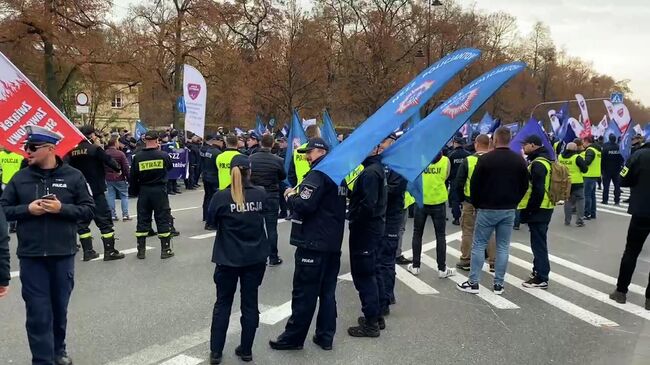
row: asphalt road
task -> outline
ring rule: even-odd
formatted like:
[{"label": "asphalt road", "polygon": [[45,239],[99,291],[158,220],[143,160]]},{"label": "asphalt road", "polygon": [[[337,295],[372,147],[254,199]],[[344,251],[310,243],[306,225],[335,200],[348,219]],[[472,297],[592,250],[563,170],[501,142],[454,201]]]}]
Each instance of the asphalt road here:
[{"label": "asphalt road", "polygon": [[[360,303],[352,282],[348,280],[349,264],[346,235],[337,295],[338,309],[337,333],[333,351],[325,352],[310,342],[310,334],[303,351],[277,352],[268,348],[268,341],[280,334],[290,313],[290,298],[294,248],[288,244],[289,223],[279,223],[279,248],[285,264],[267,270],[260,290],[261,320],[253,350],[255,364],[633,364],[650,365],[650,312],[644,309],[643,293],[650,269],[650,254],[646,248],[639,260],[627,304],[619,305],[606,298],[614,288],[629,219],[624,207],[599,206],[598,219],[581,228],[563,226],[563,209],[557,207],[549,233],[552,273],[548,291],[524,289],[520,284],[529,275],[531,259],[528,232],[525,226],[513,233],[505,295],[497,297],[487,291],[478,296],[462,293],[455,289],[455,281],[461,281],[468,273],[462,272],[450,279],[438,279],[434,268],[435,246],[432,224],[427,223],[422,274],[418,278],[398,268],[397,302],[387,320],[387,328],[378,339],[359,339],[348,337],[346,330],[360,314]],[[78,255],[76,266],[76,284],[69,309],[68,350],[77,365],[146,365],[150,364],[183,365],[205,364],[209,356],[209,330],[215,291],[212,279],[214,265],[210,262],[213,234],[204,231],[200,216],[201,191],[190,191],[170,198],[177,226],[183,235],[174,240],[175,258],[159,260],[159,241],[150,237],[147,260],[135,259],[135,222],[116,222],[118,248],[130,252],[125,259],[115,262],[81,262]],[[28,364],[30,357],[24,325],[25,315],[18,277],[11,280],[10,295],[0,301],[0,364]],[[224,354],[224,364],[239,363],[233,352],[239,337],[238,301],[236,300]],[[448,265],[455,265],[460,244],[458,228],[448,223]],[[408,223],[403,249],[409,250],[412,233],[412,218]],[[491,287],[491,276],[485,271],[481,281],[485,288]],[[12,257],[12,270],[17,270],[17,260]],[[15,252],[16,240],[12,236],[11,248]]]}]

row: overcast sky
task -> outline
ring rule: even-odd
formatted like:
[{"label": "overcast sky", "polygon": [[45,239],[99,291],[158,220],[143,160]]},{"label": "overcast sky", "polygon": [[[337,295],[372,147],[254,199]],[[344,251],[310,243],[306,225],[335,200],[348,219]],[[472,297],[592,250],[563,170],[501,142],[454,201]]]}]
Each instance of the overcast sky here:
[{"label": "overcast sky", "polygon": [[[610,75],[618,80],[630,79],[634,98],[641,100],[646,106],[650,106],[650,71],[648,63],[650,59],[650,0],[457,0],[466,7],[474,6],[486,12],[506,11],[516,17],[521,34],[525,35],[530,32],[534,23],[539,20],[548,25],[556,45],[567,50],[570,56],[576,56],[593,63],[594,67],[598,72]],[[125,13],[129,3],[139,3],[147,0],[114,0],[118,17]],[[300,0],[301,3],[308,4],[310,0]]]}]

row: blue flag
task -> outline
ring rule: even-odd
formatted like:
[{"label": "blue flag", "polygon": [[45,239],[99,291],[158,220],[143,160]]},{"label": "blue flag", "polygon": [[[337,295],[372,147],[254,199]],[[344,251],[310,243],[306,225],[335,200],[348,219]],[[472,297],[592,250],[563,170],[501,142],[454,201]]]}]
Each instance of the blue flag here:
[{"label": "blue flag", "polygon": [[333,123],[329,114],[327,110],[324,110],[323,115],[323,123],[321,132],[323,139],[330,145],[330,149],[336,147],[339,143],[335,129]]},{"label": "blue flag", "polygon": [[564,125],[568,120],[569,116],[569,104],[568,102],[563,104],[560,110],[556,112],[556,117],[557,117],[560,124],[560,125]]},{"label": "blue flag", "polygon": [[421,113],[419,109],[415,112],[414,112],[412,116],[408,119],[406,129],[405,127],[404,132],[408,131],[410,129],[414,126],[421,121]]},{"label": "blue flag", "polygon": [[293,151],[303,144],[307,142],[307,138],[305,134],[301,124],[300,119],[296,110],[294,110],[292,117],[292,121],[291,126],[288,133],[287,142],[287,149],[285,157],[284,166],[285,170],[288,174],[290,166],[290,163],[293,157]]},{"label": "blue flag", "polygon": [[470,126],[470,130],[471,132],[469,140],[473,140],[472,139],[473,136],[477,136],[480,134],[479,127],[479,123],[471,123]]},{"label": "blue flag", "polygon": [[604,140],[607,141],[609,140],[609,135],[613,134],[618,138],[616,139],[621,138],[622,134],[616,122],[612,120],[608,124],[608,126],[604,133]]},{"label": "blue flag", "polygon": [[145,134],[148,130],[142,121],[138,120],[137,119],[135,126],[135,130],[134,135],[136,140],[138,141],[142,138],[140,137]]},{"label": "blue flag", "polygon": [[650,123],[647,123],[644,129],[644,133],[645,141],[646,142],[650,141]]},{"label": "blue flag", "polygon": [[489,112],[485,112],[481,120],[478,124],[478,129],[480,134],[485,134],[490,133],[490,131],[494,123],[494,121]]},{"label": "blue flag", "polygon": [[525,69],[525,64],[521,62],[517,62],[502,65],[484,74],[455,94],[408,132],[383,153],[383,163],[409,181],[413,182],[429,164],[450,138],[480,107],[510,79]]},{"label": "blue flag", "polygon": [[566,143],[574,142],[572,141],[577,137],[571,125],[568,121],[569,120],[565,120],[563,124],[562,124],[558,133],[558,138]]},{"label": "blue flag", "polygon": [[[628,127],[626,132],[621,141],[620,146],[620,150],[621,154],[624,159],[624,162],[628,160],[631,154],[631,151],[632,139],[636,133],[632,127],[631,126],[632,122],[631,121]],[[614,123],[609,123],[612,124],[616,124]]]},{"label": "blue flag", "polygon": [[366,158],[372,150],[376,146],[392,132],[398,128],[435,94],[439,92],[451,78],[479,57],[481,51],[469,48],[457,51],[445,57],[429,67],[402,89],[361,125],[345,140],[334,150],[325,157],[315,168],[329,176],[337,185]]},{"label": "blue flag", "polygon": [[546,134],[541,127],[537,121],[533,118],[531,118],[516,135],[512,140],[510,144],[510,149],[517,153],[522,154],[522,143],[528,136],[532,135],[536,135],[542,139],[543,145],[549,153],[551,160],[555,160],[556,158],[554,149]]},{"label": "blue flag", "polygon": [[256,121],[255,132],[260,136],[262,136],[265,132],[266,134],[267,129],[259,115],[256,116]]},{"label": "blue flag", "polygon": [[499,128],[501,126],[501,122],[500,119],[495,119],[492,124],[489,131],[490,134],[494,133],[498,127]]},{"label": "blue flag", "polygon": [[416,203],[419,207],[423,207],[424,203],[423,202],[423,183],[422,178],[417,178],[415,181],[407,183],[407,190],[410,195],[414,198]]},{"label": "blue flag", "polygon": [[511,123],[504,126],[507,128],[508,128],[513,136],[517,134],[519,132],[520,128],[519,123]]}]

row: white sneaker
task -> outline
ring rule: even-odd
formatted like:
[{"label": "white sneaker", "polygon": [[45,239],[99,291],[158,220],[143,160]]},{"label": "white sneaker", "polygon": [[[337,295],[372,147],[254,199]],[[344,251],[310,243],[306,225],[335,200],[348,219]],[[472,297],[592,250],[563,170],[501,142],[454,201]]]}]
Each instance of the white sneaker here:
[{"label": "white sneaker", "polygon": [[454,269],[450,268],[446,268],[445,270],[438,270],[438,276],[440,279],[445,278],[447,278],[455,275],[455,273]]},{"label": "white sneaker", "polygon": [[416,276],[417,276],[420,274],[420,270],[422,270],[418,267],[414,267],[413,264],[409,264],[407,267],[407,271],[408,271],[412,274]]}]

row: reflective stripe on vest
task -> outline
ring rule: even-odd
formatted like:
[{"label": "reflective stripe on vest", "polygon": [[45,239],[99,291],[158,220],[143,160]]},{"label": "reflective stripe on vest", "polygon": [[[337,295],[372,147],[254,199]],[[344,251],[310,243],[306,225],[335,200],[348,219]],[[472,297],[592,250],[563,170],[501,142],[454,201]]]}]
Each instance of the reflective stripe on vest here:
[{"label": "reflective stripe on vest", "polygon": [[[548,192],[550,188],[551,172],[551,167],[550,162],[545,159],[541,158],[537,158],[528,166],[529,173],[534,162],[539,162],[546,168],[547,172],[545,180],[544,192],[544,196],[540,208],[545,209],[552,209],[555,205],[551,202],[549,197]],[[532,193],[532,182],[529,181],[529,186],[525,195],[522,200],[519,204],[518,209],[523,209],[527,208],[531,193]]]},{"label": "reflective stripe on vest", "polygon": [[585,150],[585,157],[587,152],[590,148],[594,153],[595,157],[589,166],[587,172],[583,174],[584,177],[597,178],[601,176],[601,168],[602,152],[591,146]]},{"label": "reflective stripe on vest", "polygon": [[297,152],[298,149],[306,148],[307,143],[306,142],[293,151],[293,160],[296,174],[297,178],[297,184],[301,183],[306,175],[310,170],[310,165],[306,158],[306,154]]},{"label": "reflective stripe on vest", "polygon": [[2,184],[6,185],[16,173],[20,170],[21,164],[24,158],[22,155],[13,152],[9,152],[5,151],[0,153],[0,167],[2,170]]},{"label": "reflective stripe on vest", "polygon": [[364,165],[359,165],[358,167],[353,170],[350,174],[345,177],[346,184],[348,188],[349,192],[353,190],[356,182],[356,180],[360,174],[364,169]]},{"label": "reflective stripe on vest", "polygon": [[476,165],[478,161],[478,156],[474,155],[471,155],[467,157],[468,168],[468,172],[466,181],[464,189],[464,193],[466,197],[471,197],[471,192],[470,188],[471,178],[473,174]]},{"label": "reflective stripe on vest", "polygon": [[241,154],[237,151],[227,150],[217,156],[216,161],[218,172],[219,186],[219,190],[223,190],[227,188],[231,182],[231,176],[230,165],[232,160],[235,156]]},{"label": "reflective stripe on vest", "polygon": [[564,158],[561,154],[558,158],[558,162],[563,165],[567,167],[569,171],[571,182],[573,184],[582,184],[584,181],[582,173],[576,162],[576,161],[579,156],[577,153],[568,158]]},{"label": "reflective stripe on vest", "polygon": [[449,161],[448,157],[444,156],[437,162],[429,165],[422,173],[423,185],[423,203],[426,205],[435,205],[445,203],[448,199],[448,194],[445,183],[447,176]]}]

